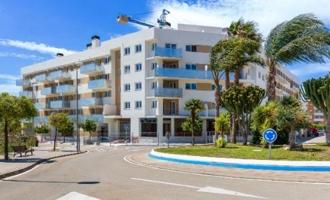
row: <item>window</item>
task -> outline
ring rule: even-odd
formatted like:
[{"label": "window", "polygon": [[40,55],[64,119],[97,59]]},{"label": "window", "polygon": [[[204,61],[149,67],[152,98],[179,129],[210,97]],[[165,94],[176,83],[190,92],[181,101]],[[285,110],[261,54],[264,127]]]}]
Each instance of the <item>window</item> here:
[{"label": "window", "polygon": [[191,52],[196,52],[197,50],[197,46],[195,45],[186,45],[186,51]]},{"label": "window", "polygon": [[124,84],[124,91],[130,91],[130,84]]},{"label": "window", "polygon": [[136,45],[135,46],[135,53],[141,52],[142,50],[142,45],[140,44]]},{"label": "window", "polygon": [[103,93],[103,97],[111,97],[111,91],[107,91]]},{"label": "window", "polygon": [[195,83],[186,83],[185,86],[186,89],[189,90],[196,90],[197,88],[197,84]]},{"label": "window", "polygon": [[192,70],[196,70],[197,69],[197,65],[195,64],[186,64],[186,69]]},{"label": "window", "polygon": [[124,73],[130,73],[130,65],[126,65],[125,67],[124,65]]},{"label": "window", "polygon": [[137,82],[136,84],[135,82],[135,90],[141,90],[142,88],[142,83],[141,82]]},{"label": "window", "polygon": [[211,90],[215,90],[216,88],[214,84],[211,85]]},{"label": "window", "polygon": [[152,109],[157,108],[157,101],[152,101],[151,109],[152,108],[154,108]]},{"label": "window", "polygon": [[126,47],[125,49],[124,47],[124,55],[129,55],[130,53],[130,47]]},{"label": "window", "polygon": [[139,63],[135,65],[135,71],[137,72],[142,70],[142,65],[143,64]]},{"label": "window", "polygon": [[157,69],[157,63],[152,63],[152,69],[153,71],[156,67]]},{"label": "window", "polygon": [[157,45],[156,43],[153,43],[151,47],[152,51],[154,51],[156,49]]},{"label": "window", "polygon": [[141,109],[142,107],[142,101],[136,101],[135,104],[135,108],[137,109]]},{"label": "window", "polygon": [[111,59],[110,55],[109,57],[105,57],[104,60],[104,64],[108,64],[111,60]]},{"label": "window", "polygon": [[125,102],[124,105],[124,109],[130,109],[130,102]]},{"label": "window", "polygon": [[176,44],[166,43],[165,43],[165,48],[177,49],[175,48],[177,47]]},{"label": "window", "polygon": [[152,82],[151,89],[153,89],[157,88],[157,82]]}]

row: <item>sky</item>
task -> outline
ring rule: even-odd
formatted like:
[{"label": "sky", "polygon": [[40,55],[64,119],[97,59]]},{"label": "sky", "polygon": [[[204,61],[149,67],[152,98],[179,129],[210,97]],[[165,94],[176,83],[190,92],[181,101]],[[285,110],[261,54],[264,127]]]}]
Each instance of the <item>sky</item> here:
[{"label": "sky", "polygon": [[[145,28],[133,24],[121,25],[116,22],[116,17],[120,14],[127,14],[133,17],[149,23],[155,24],[163,8],[169,9],[170,13],[167,18],[174,28],[180,23],[227,27],[231,22],[240,18],[257,22],[259,29],[265,39],[272,28],[279,23],[302,13],[313,13],[322,20],[330,29],[330,0],[200,0],[171,0],[167,1],[161,0],[60,0],[53,1],[46,0],[0,0],[0,92],[9,92],[16,95],[21,88],[15,86],[15,80],[20,77],[20,69],[25,66],[53,58],[57,52],[62,52],[67,55],[84,49],[91,36],[96,34],[100,36],[103,41]],[[322,64],[315,63],[311,64],[297,63],[286,67],[302,81],[312,77],[322,76],[330,71],[330,62]]]}]

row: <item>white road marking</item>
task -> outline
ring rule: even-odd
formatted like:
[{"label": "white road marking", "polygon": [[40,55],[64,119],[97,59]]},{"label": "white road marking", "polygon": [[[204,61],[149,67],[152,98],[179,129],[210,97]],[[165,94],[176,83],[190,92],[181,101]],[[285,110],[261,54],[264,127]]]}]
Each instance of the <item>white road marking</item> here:
[{"label": "white road marking", "polygon": [[152,166],[145,164],[136,163],[131,161],[129,158],[133,154],[129,154],[124,157],[123,156],[123,160],[130,164],[137,166],[148,168],[156,170],[165,171],[176,173],[186,174],[200,176],[207,177],[220,178],[234,180],[256,181],[261,182],[272,182],[276,183],[297,184],[318,185],[330,185],[330,183],[319,182],[315,182],[295,181],[275,180],[256,178],[251,178],[237,177],[226,175],[216,175],[197,173],[184,171],[167,169],[159,167]]},{"label": "white road marking", "polygon": [[58,200],[100,200],[98,199],[97,198],[86,195],[76,192],[71,192],[57,199]]},{"label": "white road marking", "polygon": [[159,184],[175,186],[188,188],[197,190],[197,192],[211,193],[216,194],[229,195],[234,196],[245,197],[263,199],[267,199],[264,197],[248,194],[242,193],[234,191],[221,188],[207,186],[205,187],[201,187],[189,185],[174,183],[161,181],[155,180],[146,179],[138,178],[130,178],[133,180],[146,182]]}]

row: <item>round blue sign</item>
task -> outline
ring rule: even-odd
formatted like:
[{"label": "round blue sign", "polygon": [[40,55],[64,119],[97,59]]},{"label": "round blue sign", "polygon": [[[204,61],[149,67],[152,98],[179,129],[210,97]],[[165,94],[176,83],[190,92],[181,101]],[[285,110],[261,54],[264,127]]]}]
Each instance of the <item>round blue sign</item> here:
[{"label": "round blue sign", "polygon": [[276,141],[277,137],[277,133],[274,129],[268,128],[270,129],[266,129],[263,133],[263,137],[265,141],[269,143],[274,143],[272,142]]}]

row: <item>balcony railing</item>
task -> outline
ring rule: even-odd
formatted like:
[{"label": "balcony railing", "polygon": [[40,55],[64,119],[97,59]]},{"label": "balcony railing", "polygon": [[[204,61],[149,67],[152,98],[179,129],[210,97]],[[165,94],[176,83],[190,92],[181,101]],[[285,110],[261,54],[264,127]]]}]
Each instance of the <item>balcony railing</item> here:
[{"label": "balcony railing", "polygon": [[33,95],[32,91],[21,91],[20,93],[19,91],[19,96],[24,96],[30,98],[34,97],[33,96]]},{"label": "balcony railing", "polygon": [[153,92],[153,96],[158,97],[182,97],[182,89],[180,88],[155,88]]},{"label": "balcony railing", "polygon": [[49,106],[49,108],[54,109],[69,108],[70,106],[70,102],[68,101],[58,100],[56,101],[50,101]]},{"label": "balcony railing", "polygon": [[70,74],[68,72],[64,72],[59,70],[58,71],[54,71],[49,73],[47,77],[48,82],[49,81],[53,81],[57,80],[70,78]]},{"label": "balcony railing", "polygon": [[36,116],[38,117],[34,117],[34,119],[33,119],[35,124],[41,124],[48,123],[48,117],[46,116]]},{"label": "balcony railing", "polygon": [[17,79],[16,82],[16,86],[31,86],[32,85],[31,80],[19,79]]},{"label": "balcony railing", "polygon": [[104,71],[104,67],[101,65],[97,65],[94,63],[91,63],[84,65],[80,67],[80,73],[83,74],[101,73],[105,72]]},{"label": "balcony railing", "polygon": [[80,99],[79,102],[79,106],[82,107],[92,106],[99,105],[103,105],[103,99],[101,98],[87,98],[83,99]]},{"label": "balcony railing", "polygon": [[105,79],[98,79],[94,80],[90,80],[88,83],[88,89],[102,89],[110,87],[110,81]]},{"label": "balcony railing", "polygon": [[159,77],[167,77],[178,78],[197,79],[212,79],[212,75],[211,71],[197,70],[191,70],[180,68],[155,68],[154,72],[154,76]]},{"label": "balcony railing", "polygon": [[[88,120],[92,120],[98,123],[101,122],[103,122],[103,115],[101,114],[94,114],[90,115],[78,115],[78,118],[79,122],[83,122],[87,120],[88,118]],[[69,115],[70,120],[74,122],[78,121],[77,120],[77,117],[74,113],[73,115]]]},{"label": "balcony railing", "polygon": [[57,92],[56,91],[56,87],[45,87],[47,88],[43,88],[41,91],[41,95],[47,95],[56,94]]},{"label": "balcony railing", "polygon": [[104,105],[103,110],[103,115],[118,115],[119,113],[117,111],[117,106],[115,105]]},{"label": "balcony railing", "polygon": [[74,85],[70,85],[66,84],[67,85],[59,85],[56,90],[57,90],[57,93],[61,93],[63,94],[67,93],[71,93],[75,92],[75,88]]},{"label": "balcony railing", "polygon": [[36,83],[37,82],[42,82],[46,81],[46,74],[42,74],[35,76]]},{"label": "balcony railing", "polygon": [[177,58],[181,58],[182,56],[182,51],[181,49],[177,49],[161,47],[156,47],[154,51],[154,56],[161,57]]},{"label": "balcony railing", "polygon": [[41,102],[37,103],[34,104],[35,108],[39,110],[40,109],[45,109],[46,107],[46,103],[39,103]]}]

